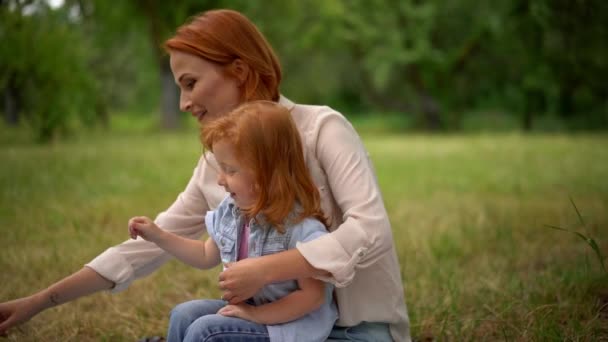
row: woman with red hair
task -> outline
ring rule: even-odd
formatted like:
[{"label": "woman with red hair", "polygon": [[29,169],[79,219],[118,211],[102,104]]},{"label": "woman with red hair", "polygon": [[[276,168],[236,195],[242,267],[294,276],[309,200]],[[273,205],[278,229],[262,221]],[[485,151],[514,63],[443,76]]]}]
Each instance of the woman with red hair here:
[{"label": "woman with red hair", "polygon": [[[330,233],[314,240],[298,244],[295,248],[279,253],[229,263],[220,275],[219,285],[223,292],[223,299],[235,304],[248,300],[264,286],[275,282],[313,277],[335,285],[335,296],[339,311],[339,318],[330,335],[329,340],[388,341],[410,341],[409,325],[400,271],[389,220],[369,157],[358,135],[349,122],[338,112],[328,107],[295,104],[280,94],[281,69],[277,57],[264,37],[245,16],[233,10],[212,10],[201,14],[182,26],[165,44],[174,77],[180,89],[180,109],[191,114],[203,125],[221,117],[244,102],[262,100],[274,101],[288,108],[302,139],[305,161],[321,198],[321,207],[330,220]],[[31,296],[0,304],[0,333],[27,320],[43,310],[101,290],[122,291],[134,280],[149,274],[166,262],[171,256],[153,243],[138,238],[110,248],[72,275]],[[226,195],[225,190],[215,182],[217,173],[202,156],[189,183],[171,206],[156,217],[155,224],[168,231],[187,238],[198,239],[206,230],[204,218],[207,211],[215,209]]]}]

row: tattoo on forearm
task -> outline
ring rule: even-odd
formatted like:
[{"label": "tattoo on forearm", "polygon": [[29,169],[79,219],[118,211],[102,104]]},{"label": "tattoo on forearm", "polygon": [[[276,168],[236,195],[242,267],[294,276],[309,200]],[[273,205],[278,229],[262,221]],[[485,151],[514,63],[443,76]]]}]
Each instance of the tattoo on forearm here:
[{"label": "tattoo on forearm", "polygon": [[58,305],[60,304],[59,300],[59,296],[56,292],[52,292],[49,297],[50,302],[54,305]]}]

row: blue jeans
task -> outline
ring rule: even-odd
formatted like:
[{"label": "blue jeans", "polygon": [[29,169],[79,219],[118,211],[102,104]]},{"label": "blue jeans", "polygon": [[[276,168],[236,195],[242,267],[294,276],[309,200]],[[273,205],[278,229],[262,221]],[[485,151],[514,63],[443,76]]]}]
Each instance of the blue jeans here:
[{"label": "blue jeans", "polygon": [[363,322],[355,326],[349,327],[344,327],[334,326],[327,340],[328,341],[336,342],[341,341],[356,341],[365,342],[369,341],[380,342],[393,342],[388,323]]},{"label": "blue jeans", "polygon": [[216,313],[228,303],[222,300],[194,300],[177,305],[171,312],[168,332],[167,337],[168,342],[178,342],[185,341],[192,342],[196,341],[201,342],[268,342],[269,338],[266,326],[238,318],[222,316]]},{"label": "blue jeans", "polygon": [[[203,342],[269,342],[269,337],[266,326],[238,318],[222,316],[216,313],[228,303],[222,300],[194,300],[177,305],[171,312],[169,327],[167,337],[168,342],[194,341]],[[376,323],[362,322],[361,324],[351,327],[334,327],[327,341],[370,341],[387,342],[392,340],[388,323]]]}]

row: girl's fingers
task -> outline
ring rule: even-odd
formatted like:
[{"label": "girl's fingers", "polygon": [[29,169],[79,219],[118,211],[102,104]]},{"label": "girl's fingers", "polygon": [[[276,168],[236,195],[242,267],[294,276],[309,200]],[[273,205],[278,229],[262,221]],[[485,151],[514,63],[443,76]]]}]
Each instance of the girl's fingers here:
[{"label": "girl's fingers", "polygon": [[144,231],[153,225],[153,221],[148,218],[144,216],[137,216],[131,218],[128,223],[128,228],[131,239],[136,239],[138,236],[142,236],[141,232]]},{"label": "girl's fingers", "polygon": [[138,234],[138,232],[133,227],[129,227],[129,232],[132,239],[136,239]]},{"label": "girl's fingers", "polygon": [[233,316],[234,314],[234,312],[231,306],[226,306],[224,307],[217,312],[220,314],[226,316]]},{"label": "girl's fingers", "polygon": [[129,221],[130,224],[137,223],[146,223],[150,220],[146,217],[141,216],[138,216],[131,218]]}]

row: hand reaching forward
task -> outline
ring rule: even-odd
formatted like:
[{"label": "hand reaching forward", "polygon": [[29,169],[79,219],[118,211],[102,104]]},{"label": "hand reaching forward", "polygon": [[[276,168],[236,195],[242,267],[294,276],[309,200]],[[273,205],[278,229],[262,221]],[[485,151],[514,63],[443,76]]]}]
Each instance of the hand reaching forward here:
[{"label": "hand reaching forward", "polygon": [[157,243],[164,231],[159,227],[150,219],[144,216],[137,216],[139,217],[134,217],[129,220],[128,225],[129,232],[131,239],[136,239],[138,235],[145,240]]},{"label": "hand reaching forward", "polygon": [[31,296],[3,303],[0,303],[0,336],[6,336],[8,329],[15,327],[27,321],[41,311],[41,308],[35,296]]}]

